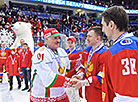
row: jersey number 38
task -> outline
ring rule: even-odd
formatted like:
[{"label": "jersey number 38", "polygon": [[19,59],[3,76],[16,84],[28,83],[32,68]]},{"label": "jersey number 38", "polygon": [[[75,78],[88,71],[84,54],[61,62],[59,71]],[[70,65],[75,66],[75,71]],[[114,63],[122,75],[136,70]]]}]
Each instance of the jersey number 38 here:
[{"label": "jersey number 38", "polygon": [[126,58],[121,60],[121,64],[123,65],[122,74],[123,75],[128,75],[133,74],[131,75],[137,74],[136,69],[136,59],[134,58]]}]

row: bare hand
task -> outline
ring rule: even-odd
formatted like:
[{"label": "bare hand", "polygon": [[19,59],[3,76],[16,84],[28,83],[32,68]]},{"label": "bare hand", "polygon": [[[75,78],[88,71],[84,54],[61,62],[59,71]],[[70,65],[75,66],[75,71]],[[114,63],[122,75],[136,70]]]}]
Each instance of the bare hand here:
[{"label": "bare hand", "polygon": [[31,69],[27,67],[26,71],[27,70],[29,70]]},{"label": "bare hand", "polygon": [[79,80],[75,78],[73,78],[72,81],[72,87],[75,88],[80,89],[78,88],[82,87],[81,80]]}]

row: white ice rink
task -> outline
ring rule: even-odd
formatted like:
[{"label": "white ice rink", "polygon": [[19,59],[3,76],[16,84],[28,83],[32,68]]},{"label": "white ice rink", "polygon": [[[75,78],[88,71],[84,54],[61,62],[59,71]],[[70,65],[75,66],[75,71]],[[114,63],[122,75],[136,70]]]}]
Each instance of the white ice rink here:
[{"label": "white ice rink", "polygon": [[3,78],[3,82],[4,83],[0,84],[0,102],[29,102],[29,97],[30,93],[26,91],[21,91],[21,90],[22,89],[26,86],[24,86],[24,82],[22,82],[22,87],[21,88],[20,90],[16,87],[18,87],[18,84],[15,76],[13,79],[13,90],[11,91],[9,91],[9,85],[7,80],[7,76],[5,72]]},{"label": "white ice rink", "polygon": [[[4,83],[0,84],[0,102],[29,102],[29,97],[30,93],[26,91],[21,91],[22,88],[23,90],[24,86],[25,88],[24,81],[22,82],[22,86],[20,90],[18,89],[18,85],[17,80],[15,76],[13,78],[13,90],[11,91],[9,91],[9,85],[7,75],[8,74],[4,73],[3,78],[3,82]],[[70,94],[69,96],[70,102],[81,102],[79,101],[80,99],[80,98],[78,94],[78,90],[77,92],[74,88],[71,92],[71,90],[66,90],[68,94]]]}]

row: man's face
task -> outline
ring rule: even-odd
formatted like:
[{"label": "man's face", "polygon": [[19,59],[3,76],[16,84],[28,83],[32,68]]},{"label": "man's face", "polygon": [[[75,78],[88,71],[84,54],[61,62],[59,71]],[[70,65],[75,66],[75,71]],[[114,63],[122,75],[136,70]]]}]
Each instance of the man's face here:
[{"label": "man's face", "polygon": [[56,50],[60,45],[60,36],[56,36],[58,37],[50,37],[47,39],[46,40],[47,45],[53,50]]},{"label": "man's face", "polygon": [[1,46],[3,48],[5,48],[5,43],[2,43]]},{"label": "man's face", "polygon": [[26,45],[24,45],[22,46],[24,50],[27,50],[28,46]]},{"label": "man's face", "polygon": [[72,51],[75,47],[76,43],[71,40],[68,40],[67,43],[70,51]]},{"label": "man's face", "polygon": [[22,46],[24,44],[24,40],[21,40],[20,43]]},{"label": "man's face", "polygon": [[97,37],[97,36],[94,31],[95,30],[90,30],[92,31],[89,31],[87,35],[87,39],[88,45],[86,46],[91,46],[95,45]]},{"label": "man's face", "polygon": [[108,38],[108,39],[112,40],[112,35],[113,35],[111,31],[111,28],[109,27],[109,23],[107,27],[107,25],[105,21],[104,22],[104,17],[102,17],[102,23],[101,21],[102,25],[102,32],[104,32]]}]

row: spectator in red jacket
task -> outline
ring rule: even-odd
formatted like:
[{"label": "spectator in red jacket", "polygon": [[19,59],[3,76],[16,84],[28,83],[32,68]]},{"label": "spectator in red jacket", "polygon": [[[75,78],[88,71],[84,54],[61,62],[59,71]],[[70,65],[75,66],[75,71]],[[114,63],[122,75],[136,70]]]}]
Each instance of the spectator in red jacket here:
[{"label": "spectator in red jacket", "polygon": [[9,54],[9,48],[6,47],[4,42],[3,44],[2,42],[0,49],[0,83],[2,83],[3,72],[4,70],[3,71],[4,67],[6,70],[6,61]]},{"label": "spectator in red jacket", "polygon": [[20,57],[19,57],[17,53],[16,55],[15,49],[11,49],[11,53],[8,57],[6,61],[6,72],[10,73],[9,74],[10,83],[9,81],[10,87],[10,92],[13,88],[13,76],[16,76],[18,83],[18,89],[22,88],[21,87],[21,83],[19,75],[20,73],[19,74],[20,70],[19,72],[20,68]]},{"label": "spectator in red jacket", "polygon": [[29,50],[28,45],[27,43],[24,43],[22,47],[23,47],[23,49],[20,55],[21,66],[23,74],[23,77],[25,81],[25,88],[21,90],[23,91],[28,89],[29,88],[28,85],[28,81],[31,81],[31,71],[32,61],[31,60],[32,56],[32,52]]},{"label": "spectator in red jacket", "polygon": [[7,20],[8,23],[11,24],[12,24],[12,17],[10,15]]}]

